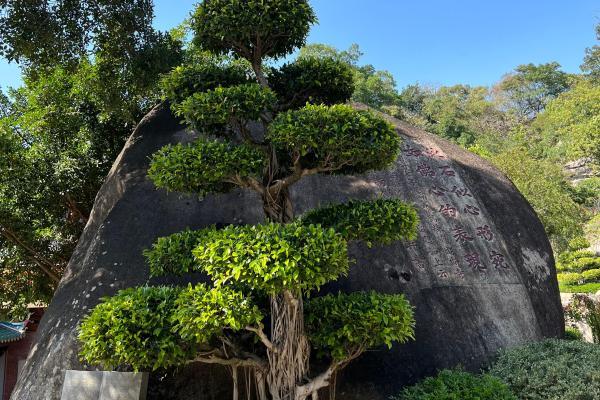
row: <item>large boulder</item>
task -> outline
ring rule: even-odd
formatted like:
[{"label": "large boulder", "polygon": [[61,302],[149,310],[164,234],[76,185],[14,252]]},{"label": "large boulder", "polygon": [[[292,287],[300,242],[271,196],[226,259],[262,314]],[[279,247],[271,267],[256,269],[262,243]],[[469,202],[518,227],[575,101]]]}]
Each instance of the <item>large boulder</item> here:
[{"label": "large boulder", "polygon": [[[385,399],[401,387],[441,368],[461,365],[470,370],[480,369],[499,349],[545,338],[562,336],[564,324],[552,252],[543,228],[534,211],[509,180],[486,161],[446,141],[391,118],[403,140],[402,153],[392,169],[354,177],[315,176],[302,182],[291,193],[298,214],[315,207],[354,198],[398,197],[416,205],[422,221],[417,242],[369,248],[360,242],[351,246],[351,252],[356,261],[348,277],[330,285],[326,290],[356,291],[373,289],[384,293],[405,293],[416,309],[416,340],[408,344],[368,352],[344,371],[338,380],[338,391],[344,399]],[[45,315],[39,330],[39,338],[20,376],[13,400],[58,400],[65,369],[85,369],[78,359],[77,327],[81,319],[104,297],[120,289],[149,282],[149,274],[142,253],[158,237],[177,232],[187,227],[198,228],[211,224],[256,223],[263,219],[260,201],[254,193],[242,190],[200,199],[157,190],[146,176],[150,154],[169,143],[188,141],[191,137],[163,105],[156,108],[143,119],[125,146],[97,197],[92,214],[55,296]],[[226,370],[192,366],[174,373],[154,374],[148,397],[158,399],[228,399],[229,393]]]}]

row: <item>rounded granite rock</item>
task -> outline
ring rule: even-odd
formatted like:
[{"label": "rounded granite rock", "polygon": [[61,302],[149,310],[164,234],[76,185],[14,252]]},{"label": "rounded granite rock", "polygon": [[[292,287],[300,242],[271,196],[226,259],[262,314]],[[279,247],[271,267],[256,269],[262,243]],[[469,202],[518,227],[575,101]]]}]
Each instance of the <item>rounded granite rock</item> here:
[{"label": "rounded granite rock", "polygon": [[[356,261],[347,277],[326,287],[325,291],[375,290],[386,293],[405,293],[415,309],[416,340],[407,344],[370,351],[343,371],[338,380],[338,395],[345,400],[382,400],[398,392],[400,388],[440,369],[459,365],[475,371],[490,360],[498,349],[564,334],[564,324],[552,252],[542,225],[532,208],[507,178],[486,161],[440,138],[390,118],[403,140],[401,156],[391,169],[354,177],[317,176],[306,179],[292,189],[292,195],[297,215],[315,207],[347,200],[389,197],[404,199],[417,207],[422,221],[417,241],[370,248],[361,243],[351,244],[351,255]],[[129,139],[97,196],[92,214],[64,276],[38,330],[38,340],[21,374],[12,400],[59,400],[65,369],[88,369],[78,359],[77,329],[79,322],[102,298],[120,289],[149,282],[149,271],[141,253],[159,237],[189,228],[199,228],[212,224],[254,224],[263,219],[260,199],[252,192],[239,190],[202,199],[157,190],[146,176],[150,155],[166,144],[189,141],[192,137],[174,118],[166,105],[160,105],[146,116]],[[224,369],[190,365],[183,370],[152,375],[148,399],[229,399],[229,377]]]}]

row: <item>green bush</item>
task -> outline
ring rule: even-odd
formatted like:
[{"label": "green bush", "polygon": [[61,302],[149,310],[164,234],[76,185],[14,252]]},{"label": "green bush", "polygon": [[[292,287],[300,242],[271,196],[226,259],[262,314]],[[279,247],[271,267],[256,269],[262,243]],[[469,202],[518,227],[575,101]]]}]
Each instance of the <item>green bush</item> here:
[{"label": "green bush", "polygon": [[394,241],[405,239],[412,240],[416,239],[417,229],[419,222],[419,217],[416,210],[413,206],[396,199],[379,199],[374,201],[350,201],[344,204],[339,204],[320,208],[310,211],[301,217],[302,222],[308,224],[319,224],[323,226],[332,228],[348,240],[363,240],[369,243],[375,243],[388,244]]},{"label": "green bush", "polygon": [[568,248],[572,251],[582,250],[586,248],[590,247],[590,243],[586,238],[582,236],[578,236],[571,240],[568,244]]},{"label": "green bush", "polygon": [[594,282],[600,280],[600,269],[591,269],[583,272],[582,275],[584,279],[585,282]]},{"label": "green bush", "polygon": [[194,231],[187,229],[183,231],[164,237],[158,238],[151,248],[144,250],[144,255],[150,267],[150,273],[153,277],[171,274],[179,275],[194,272],[194,266],[196,263],[192,251],[198,246],[203,235],[206,235],[207,230],[200,230]]},{"label": "green bush", "polygon": [[559,282],[560,283],[566,285],[571,285],[580,283],[583,281],[583,277],[581,274],[577,273],[560,273],[556,275]]},{"label": "green bush", "polygon": [[572,270],[583,271],[591,269],[596,269],[600,268],[600,257],[594,257],[582,257],[575,260],[571,263],[570,269]]},{"label": "green bush", "polygon": [[215,288],[202,284],[185,288],[161,287],[144,287],[132,288],[120,291],[114,297],[104,298],[82,322],[79,333],[79,338],[82,342],[81,356],[89,362],[112,369],[117,367],[130,366],[137,370],[154,370],[179,365],[190,359],[215,336],[222,336],[224,330],[235,331],[241,330],[248,326],[261,324],[263,316],[258,307],[252,303],[252,299],[227,287]]},{"label": "green bush", "polygon": [[560,292],[565,293],[595,293],[600,291],[600,283],[589,283],[578,285],[570,285],[559,283]]},{"label": "green bush", "polygon": [[518,400],[500,379],[486,374],[482,375],[476,375],[458,370],[443,370],[435,377],[429,377],[416,385],[404,389],[399,396],[394,397],[390,400]]},{"label": "green bush", "polygon": [[584,339],[583,333],[578,329],[574,327],[566,327],[565,332],[564,339],[566,340],[579,341],[583,341]]},{"label": "green bush", "polygon": [[561,253],[556,260],[558,261],[557,266],[558,269],[567,271],[571,270],[579,272],[580,265],[574,265],[575,262],[580,259],[586,259],[593,258],[597,255],[593,252],[588,250],[578,250],[574,251],[569,251]]},{"label": "green bush", "polygon": [[306,304],[306,315],[305,319],[311,343],[320,356],[328,356],[338,360],[342,360],[360,353],[370,348],[384,344],[391,348],[392,342],[405,343],[410,339],[414,339],[414,320],[412,308],[403,295],[389,295],[372,292],[368,293],[358,292],[349,294],[328,295],[311,299]]},{"label": "green bush", "polygon": [[524,400],[595,400],[600,399],[600,346],[584,342],[550,339],[544,341],[506,350],[501,352],[497,361],[491,369],[490,373],[502,379],[519,399]]}]

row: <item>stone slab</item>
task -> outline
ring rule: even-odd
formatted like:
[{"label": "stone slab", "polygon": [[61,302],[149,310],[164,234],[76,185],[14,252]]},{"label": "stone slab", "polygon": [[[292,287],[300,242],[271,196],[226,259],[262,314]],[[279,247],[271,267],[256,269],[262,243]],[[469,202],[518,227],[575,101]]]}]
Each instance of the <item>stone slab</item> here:
[{"label": "stone slab", "polygon": [[146,400],[148,381],[148,373],[142,373],[121,372],[105,371],[83,371],[67,370],[65,373],[65,378],[62,391],[61,400]]},{"label": "stone slab", "polygon": [[99,400],[103,376],[103,371],[84,371],[66,370],[65,375],[64,382],[62,391],[61,400]]}]

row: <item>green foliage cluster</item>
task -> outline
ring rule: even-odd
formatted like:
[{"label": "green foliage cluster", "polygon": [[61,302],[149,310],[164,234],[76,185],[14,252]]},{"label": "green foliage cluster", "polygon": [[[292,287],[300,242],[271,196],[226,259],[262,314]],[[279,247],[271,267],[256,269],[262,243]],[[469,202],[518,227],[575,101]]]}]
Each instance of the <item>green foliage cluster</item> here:
[{"label": "green foliage cluster", "polygon": [[352,101],[362,103],[374,108],[379,109],[389,106],[395,106],[403,101],[397,92],[395,79],[389,71],[381,70],[377,70],[371,65],[358,66],[358,61],[363,54],[360,50],[358,44],[351,45],[349,49],[341,51],[331,46],[323,44],[309,44],[300,49],[298,57],[298,61],[319,59],[325,61],[330,60],[347,65],[352,73],[352,85],[354,89],[353,93],[350,93]]},{"label": "green foliage cluster", "polygon": [[600,161],[600,86],[594,82],[586,79],[578,79],[570,91],[564,93],[549,103],[544,114],[538,123],[544,133],[558,141],[564,141],[568,159],[574,159],[581,157],[592,157],[597,165]]},{"label": "green foliage cluster", "polygon": [[302,216],[302,222],[306,224],[319,224],[323,226],[332,228],[347,240],[363,240],[369,243],[389,244],[394,241],[406,239],[415,241],[419,219],[418,215],[414,207],[396,199],[378,199],[374,201],[350,201],[346,203],[327,206],[310,211]]},{"label": "green foliage cluster", "polygon": [[150,268],[150,274],[154,277],[172,274],[180,275],[194,272],[196,263],[192,253],[195,248],[199,246],[202,237],[208,233],[210,228],[194,231],[189,229],[164,237],[158,238],[150,249],[144,250],[144,255]]},{"label": "green foliage cluster", "polygon": [[569,250],[562,253],[557,257],[557,269],[558,273],[557,277],[562,291],[577,292],[585,293],[600,286],[600,259],[595,252],[584,249],[590,246],[589,241],[584,237],[576,237],[568,243]]},{"label": "green foliage cluster", "polygon": [[173,333],[177,323],[173,316],[177,308],[176,301],[182,289],[167,287],[142,287],[123,290],[112,297],[106,298],[83,320],[79,329],[79,339],[82,344],[81,355],[89,363],[111,369],[128,365],[138,370],[163,368],[185,362],[193,353],[193,348]]},{"label": "green foliage cluster", "polygon": [[386,121],[367,111],[357,111],[347,105],[307,105],[300,109],[279,113],[269,127],[267,138],[277,148],[303,157],[310,166],[317,166],[332,172],[350,174],[385,168],[398,158],[400,139],[394,128]]},{"label": "green foliage cluster", "polygon": [[598,209],[600,208],[600,177],[592,177],[577,183],[578,184],[571,189],[571,196],[575,202],[586,207]]},{"label": "green foliage cluster", "polygon": [[443,370],[435,377],[431,377],[427,378],[415,385],[404,389],[398,396],[392,397],[392,400],[517,400],[508,387],[499,379],[488,374],[476,375],[459,370]]},{"label": "green foliage cluster", "polygon": [[569,89],[569,79],[568,74],[560,70],[561,65],[555,62],[538,65],[531,64],[521,65],[516,68],[514,72],[503,79],[500,86],[515,109],[524,117],[529,118],[533,117],[543,110],[550,101]]},{"label": "green foliage cluster", "polygon": [[582,210],[579,205],[574,202],[566,189],[567,185],[563,174],[559,166],[548,161],[535,160],[525,147],[512,147],[492,156],[491,161],[501,170],[509,176],[515,185],[527,199],[536,211],[545,228],[546,232],[551,240],[555,251],[559,252],[565,249],[569,240],[582,234],[583,216]]},{"label": "green foliage cluster", "polygon": [[175,301],[175,310],[171,316],[176,323],[173,329],[185,342],[208,345],[213,338],[222,336],[225,329],[239,331],[248,326],[258,326],[264,317],[258,306],[254,304],[252,298],[240,292],[233,290],[229,287],[210,288],[202,283],[195,286],[189,285],[187,289],[183,290]]},{"label": "green foliage cluster", "polygon": [[279,69],[274,70],[269,77],[269,82],[274,90],[278,95],[283,109],[298,108],[303,106],[307,103],[330,105],[343,103],[350,99],[354,92],[353,72],[350,66],[343,62],[330,58],[318,58],[299,58],[294,62],[285,64]]},{"label": "green foliage cluster", "polygon": [[269,223],[255,226],[229,226],[221,230],[208,230],[205,235],[200,235],[200,243],[193,252],[198,270],[208,273],[217,285],[235,282],[256,292],[272,295],[287,290],[294,292],[299,291],[307,291],[318,288],[327,282],[347,273],[349,265],[346,241],[332,229],[325,229],[317,225],[304,225],[297,223],[284,224]]},{"label": "green foliage cluster", "polygon": [[0,4],[0,53],[10,60],[16,61],[23,71],[23,87],[9,90],[0,96],[0,312],[8,318],[27,318],[10,310],[22,310],[27,303],[48,302],[85,225],[96,194],[112,164],[138,120],[158,102],[159,95],[156,85],[160,75],[181,61],[181,43],[168,35],[155,31],[152,26],[153,3],[127,0],[48,2],[26,2],[9,0]]},{"label": "green foliage cluster", "polygon": [[193,358],[198,351],[210,344],[210,340],[215,336],[222,335],[224,330],[239,331],[249,325],[258,324],[263,318],[261,311],[249,298],[228,288],[214,289],[202,284],[185,288],[161,287],[143,287],[126,289],[118,292],[115,296],[106,298],[82,321],[79,331],[79,339],[82,343],[81,355],[87,362],[107,368],[132,367],[137,371],[163,369],[181,364]]},{"label": "green foliage cluster", "polygon": [[366,293],[359,292],[348,294],[340,293],[336,295],[331,294],[311,299],[306,303],[306,323],[311,343],[320,356],[326,356],[342,361],[367,349],[384,344],[391,348],[392,342],[403,343],[414,338],[414,319],[411,306],[403,295],[389,295],[372,292]]},{"label": "green foliage cluster", "polygon": [[498,359],[489,372],[504,381],[519,399],[536,400],[591,400],[600,398],[600,347],[596,345],[579,341],[570,341],[551,339],[503,351],[499,355]]},{"label": "green foliage cluster", "polygon": [[173,108],[176,114],[183,117],[190,127],[212,134],[219,132],[219,128],[224,131],[226,124],[234,121],[238,124],[244,121],[255,121],[260,119],[264,113],[269,112],[274,108],[276,101],[276,94],[268,88],[263,87],[255,82],[227,87],[218,87],[209,91],[195,93],[184,100]]},{"label": "green foliage cluster", "polygon": [[304,0],[271,0],[267,2],[260,0],[204,0],[194,13],[192,23],[195,34],[195,40],[203,49],[208,50],[216,54],[227,54],[232,53],[257,63],[266,57],[280,58],[287,55],[303,45],[311,25],[317,21],[311,6]]},{"label": "green foliage cluster", "polygon": [[203,92],[214,89],[218,87],[228,87],[253,82],[250,78],[248,68],[243,63],[237,62],[227,62],[214,56],[202,54],[201,57],[193,58],[194,62],[178,66],[169,73],[164,75],[160,83],[164,98],[176,104],[180,104],[184,100],[196,93]]},{"label": "green foliage cluster", "polygon": [[564,338],[565,340],[578,341],[584,341],[584,337],[582,332],[578,329],[574,327],[566,327],[565,332]]},{"label": "green foliage cluster", "polygon": [[208,193],[214,193],[227,192],[233,188],[237,179],[261,177],[265,164],[265,157],[262,152],[254,148],[243,144],[237,145],[228,142],[201,138],[189,145],[180,144],[166,146],[152,156],[151,165],[147,174],[157,187],[187,193],[195,193],[202,196]]}]

